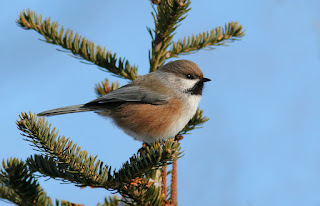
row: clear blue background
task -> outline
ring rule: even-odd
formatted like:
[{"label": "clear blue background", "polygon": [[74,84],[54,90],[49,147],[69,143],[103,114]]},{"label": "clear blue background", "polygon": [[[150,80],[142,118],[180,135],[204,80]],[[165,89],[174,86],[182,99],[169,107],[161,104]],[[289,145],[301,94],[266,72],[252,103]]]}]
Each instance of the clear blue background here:
[{"label": "clear blue background", "polygon": [[[181,57],[196,62],[202,69],[205,75],[214,80],[206,85],[203,98],[200,106],[211,120],[201,129],[195,130],[181,142],[185,155],[178,163],[178,193],[179,205],[186,206],[201,205],[234,206],[320,206],[320,142],[319,111],[320,43],[320,1],[312,0],[214,1],[210,0],[194,1],[188,17],[178,29],[175,39],[205,31],[235,20],[242,24],[246,31],[246,36],[240,41],[234,42],[228,47],[220,47],[212,51],[204,51]],[[148,73],[148,49],[152,46],[145,26],[153,26],[150,3],[146,0],[109,1],[105,0],[89,1],[51,1],[3,1],[0,10],[0,81],[1,111],[0,126],[1,132],[0,159],[12,156],[24,159],[35,152],[22,138],[15,124],[20,112],[30,111],[37,112],[58,107],[88,102],[95,98],[94,85],[106,78],[114,81],[118,79],[92,66],[84,64],[64,53],[56,51],[57,46],[53,46],[38,40],[44,38],[33,31],[27,31],[16,26],[15,20],[22,9],[29,8],[48,17],[73,30],[123,57],[127,57],[131,64],[139,65],[139,75]],[[142,145],[126,135],[114,125],[93,113],[83,113],[47,118],[51,123],[60,130],[60,134],[70,137],[91,154],[98,155],[101,160],[118,169]],[[50,196],[88,205],[94,205],[99,202],[109,193],[102,189],[80,189],[70,185],[60,184],[59,181],[41,179],[42,185]],[[127,80],[120,80],[122,86]]]}]

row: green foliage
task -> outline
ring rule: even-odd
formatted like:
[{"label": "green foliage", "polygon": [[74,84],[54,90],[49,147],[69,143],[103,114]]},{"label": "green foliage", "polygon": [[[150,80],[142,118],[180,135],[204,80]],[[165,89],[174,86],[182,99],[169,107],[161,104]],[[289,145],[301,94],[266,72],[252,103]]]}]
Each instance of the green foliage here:
[{"label": "green foliage", "polygon": [[179,25],[180,22],[186,18],[186,13],[190,10],[189,6],[191,1],[187,0],[164,0],[157,4],[156,8],[152,14],[154,19],[155,29],[148,28],[149,33],[152,39],[152,51],[149,51],[150,68],[150,72],[154,71],[158,68],[162,66],[167,58],[167,49],[170,44],[173,37],[174,33],[173,33]]},{"label": "green foliage", "polygon": [[108,79],[106,79],[100,83],[97,83],[95,87],[95,92],[98,96],[99,97],[100,97],[107,94],[108,93],[114,90],[119,88],[119,82],[112,82],[111,86],[110,87]]},{"label": "green foliage", "polygon": [[210,119],[206,117],[203,117],[203,110],[201,110],[198,108],[194,116],[193,117],[184,128],[180,133],[181,135],[186,134],[190,131],[195,129],[197,128],[201,128],[201,124],[202,125]]},{"label": "green foliage", "polygon": [[[163,65],[166,60],[173,57],[178,57],[179,55],[188,54],[205,48],[212,49],[216,46],[225,45],[244,36],[244,33],[241,26],[236,22],[231,22],[225,25],[224,30],[222,27],[218,27],[206,32],[201,33],[180,39],[176,42],[172,41],[174,33],[180,22],[186,18],[186,14],[189,10],[190,0],[156,0],[151,2],[155,5],[152,14],[154,19],[155,29],[147,28],[152,39],[152,51],[149,51],[150,71],[154,71]],[[171,49],[167,50],[170,45]]]},{"label": "green foliage", "polygon": [[29,10],[21,12],[17,21],[18,25],[25,29],[32,29],[36,31],[42,35],[46,40],[46,42],[53,44],[58,45],[68,50],[78,57],[93,63],[100,67],[102,70],[110,72],[118,76],[119,77],[134,80],[137,76],[137,66],[131,66],[128,61],[124,58],[117,58],[116,55],[105,49],[100,46],[96,46],[93,42],[88,40],[80,35],[69,29],[65,31],[63,27],[58,30],[58,23],[54,22],[50,22],[50,18],[43,20],[41,14],[39,17],[33,12]]},{"label": "green foliage", "polygon": [[173,160],[175,160],[181,157],[182,152],[180,152],[180,144],[172,139],[167,141],[162,144],[158,143],[152,143],[151,146],[147,146],[143,151],[138,153],[138,155],[131,156],[130,160],[123,164],[123,165],[116,174],[117,179],[121,182],[126,182],[137,177],[141,177],[141,174],[146,173],[151,170],[150,166],[158,168],[166,164],[171,164]]},{"label": "green foliage", "polygon": [[151,3],[156,4],[160,4],[161,0],[151,0]]},{"label": "green foliage", "polygon": [[195,36],[193,35],[188,37],[184,37],[184,38],[176,42],[172,42],[172,46],[171,50],[168,54],[169,57],[176,57],[182,54],[187,54],[194,51],[198,51],[205,48],[214,49],[214,46],[226,45],[227,42],[231,42],[240,38],[244,36],[244,34],[242,30],[242,26],[235,22],[231,22],[225,25],[224,30],[221,26],[213,29],[209,32],[209,31],[201,33]]},{"label": "green foliage", "polygon": [[51,131],[51,123],[49,126],[47,121],[43,118],[39,118],[35,115],[24,113],[22,113],[18,122],[17,120],[18,129],[22,131],[22,135],[25,136],[27,141],[31,142],[34,147],[39,151],[45,154],[46,156],[35,155],[27,160],[31,168],[53,178],[61,178],[81,185],[88,186],[104,187],[108,188],[108,181],[112,183],[113,179],[110,173],[110,168],[107,166],[103,166],[103,162],[97,159],[97,157],[89,156],[87,152],[81,150],[81,147],[74,143],[64,136],[58,136],[58,133],[54,127]]},{"label": "green foliage", "polygon": [[18,205],[26,205],[24,206],[33,205],[47,205],[52,204],[51,199],[47,197],[45,193],[42,189],[38,182],[34,177],[32,172],[28,168],[27,164],[22,161],[15,158],[9,158],[6,163],[3,159],[2,168],[0,174],[0,179],[1,183],[0,190],[0,197],[8,200]]},{"label": "green foliage", "polygon": [[11,191],[7,189],[7,192],[13,196],[13,194],[17,194],[16,198],[13,199],[20,204],[31,205],[35,202],[37,202],[38,197],[41,192],[41,188],[37,181],[32,177],[32,172],[28,171],[27,167],[25,163],[15,158],[7,159],[7,164],[3,159],[2,165],[2,169],[0,175],[0,179],[2,183],[11,189]]},{"label": "green foliage", "polygon": [[109,196],[107,199],[107,196],[104,200],[104,203],[102,204],[98,203],[97,206],[118,206],[120,203],[120,199],[115,195],[113,196]]},{"label": "green foliage", "polygon": [[72,203],[68,201],[62,200],[56,200],[56,206],[85,206],[82,204]]},{"label": "green foliage", "polygon": [[[104,165],[102,161],[98,160],[97,157],[89,156],[86,151],[82,151],[80,147],[75,144],[68,138],[59,136],[55,129],[51,129],[51,125],[43,118],[39,118],[35,115],[22,113],[17,124],[19,129],[29,142],[39,151],[46,155],[35,155],[27,159],[27,163],[32,171],[40,172],[42,175],[76,184],[76,186],[87,186],[104,188],[110,190],[115,190],[120,193],[123,197],[129,198],[131,203],[135,205],[148,205],[147,203],[157,202],[161,201],[157,195],[159,192],[159,188],[155,187],[151,181],[143,175],[152,171],[181,157],[180,144],[172,139],[167,141],[162,144],[158,143],[154,143],[135,154],[117,171],[111,172],[111,167]],[[143,197],[148,194],[153,194],[157,196]],[[135,181],[139,181],[139,184],[133,184]]]},{"label": "green foliage", "polygon": [[1,183],[0,186],[0,199],[6,202],[9,201],[18,205],[22,202],[21,198],[16,193],[14,190],[4,185],[4,183]]},{"label": "green foliage", "polygon": [[[3,159],[2,166],[0,173],[0,198],[11,202],[17,205],[24,206],[53,206],[51,198],[47,196],[46,192],[42,189],[35,177],[33,173],[34,171],[30,168],[28,164],[16,158],[11,158],[6,161],[6,163]],[[71,203],[67,201],[63,200],[56,200],[56,206],[77,206],[78,204]]]}]

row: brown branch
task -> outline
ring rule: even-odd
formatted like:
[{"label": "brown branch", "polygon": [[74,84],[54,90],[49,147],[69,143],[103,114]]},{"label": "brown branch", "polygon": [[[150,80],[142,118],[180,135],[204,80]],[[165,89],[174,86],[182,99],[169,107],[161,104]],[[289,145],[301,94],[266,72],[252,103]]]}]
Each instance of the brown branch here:
[{"label": "brown branch", "polygon": [[177,161],[175,161],[177,160],[173,161],[172,169],[172,173],[171,188],[171,204],[176,206],[177,204]]},{"label": "brown branch", "polygon": [[167,185],[166,187],[167,183],[167,167],[165,164],[162,168],[162,187],[161,189],[162,197],[165,201],[167,198]]}]

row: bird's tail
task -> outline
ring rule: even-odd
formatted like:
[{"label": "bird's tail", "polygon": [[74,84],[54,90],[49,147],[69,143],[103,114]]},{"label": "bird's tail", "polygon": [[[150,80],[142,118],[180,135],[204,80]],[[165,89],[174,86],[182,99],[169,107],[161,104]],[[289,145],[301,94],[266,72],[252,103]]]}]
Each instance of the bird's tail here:
[{"label": "bird's tail", "polygon": [[80,104],[82,105],[78,105],[63,107],[54,109],[45,111],[37,114],[39,116],[51,116],[65,114],[69,113],[73,113],[89,111],[93,111],[95,109],[86,107],[85,108],[84,104]]}]

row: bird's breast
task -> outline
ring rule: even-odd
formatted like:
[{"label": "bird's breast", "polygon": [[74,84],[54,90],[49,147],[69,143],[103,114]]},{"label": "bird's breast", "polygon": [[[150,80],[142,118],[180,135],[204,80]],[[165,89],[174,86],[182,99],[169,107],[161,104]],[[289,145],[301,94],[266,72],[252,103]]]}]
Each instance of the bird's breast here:
[{"label": "bird's breast", "polygon": [[190,98],[173,98],[169,100],[166,104],[158,105],[135,103],[126,103],[120,106],[111,116],[115,123],[121,128],[128,134],[136,139],[149,143],[160,140],[165,140],[171,137],[174,137],[178,132],[182,130],[195,113],[199,103],[201,96],[198,97],[200,98],[192,97],[196,95],[190,95]]}]

